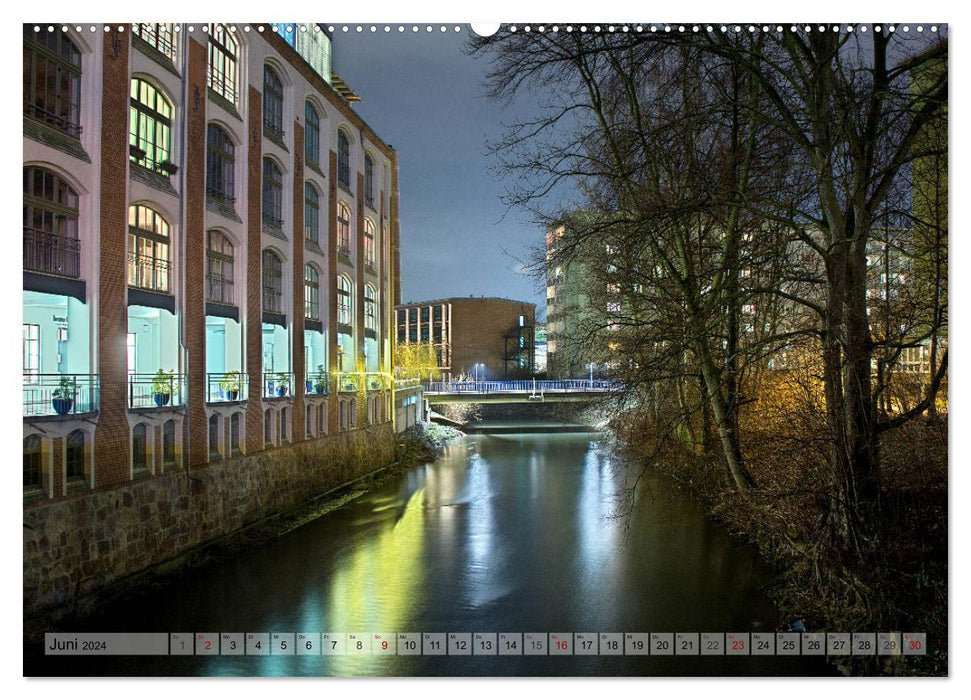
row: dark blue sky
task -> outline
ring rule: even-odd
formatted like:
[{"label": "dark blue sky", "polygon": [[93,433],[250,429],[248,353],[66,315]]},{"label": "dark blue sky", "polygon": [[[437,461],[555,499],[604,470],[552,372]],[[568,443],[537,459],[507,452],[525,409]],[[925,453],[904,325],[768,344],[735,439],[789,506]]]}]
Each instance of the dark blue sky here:
[{"label": "dark blue sky", "polygon": [[402,262],[402,301],[470,295],[501,296],[537,303],[537,313],[545,318],[545,292],[530,278],[520,273],[521,263],[543,239],[543,232],[521,212],[508,212],[501,199],[506,186],[489,172],[496,161],[486,153],[487,142],[501,137],[505,124],[532,110],[527,102],[508,107],[484,98],[487,60],[465,55],[462,50],[468,35],[468,24],[457,34],[449,24],[449,32],[407,32],[384,34],[382,24],[376,34],[334,31],[333,68],[363,100],[354,108],[399,155]]}]

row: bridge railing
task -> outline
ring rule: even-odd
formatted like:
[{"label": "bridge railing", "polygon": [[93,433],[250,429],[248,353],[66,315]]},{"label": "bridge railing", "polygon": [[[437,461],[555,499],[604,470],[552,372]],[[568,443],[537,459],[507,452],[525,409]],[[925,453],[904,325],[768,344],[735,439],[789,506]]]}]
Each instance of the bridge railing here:
[{"label": "bridge railing", "polygon": [[529,380],[489,381],[435,382],[425,382],[425,393],[455,394],[470,393],[480,394],[519,393],[537,394],[548,393],[596,393],[616,391],[620,389],[619,383],[612,380],[593,380]]}]

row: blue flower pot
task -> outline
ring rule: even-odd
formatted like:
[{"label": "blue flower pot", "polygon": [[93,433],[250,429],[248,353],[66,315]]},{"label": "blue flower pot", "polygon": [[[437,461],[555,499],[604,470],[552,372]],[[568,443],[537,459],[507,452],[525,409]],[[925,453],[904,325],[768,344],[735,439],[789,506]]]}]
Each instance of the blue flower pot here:
[{"label": "blue flower pot", "polygon": [[65,397],[54,397],[52,400],[52,405],[55,412],[59,415],[64,415],[69,414],[73,406],[73,399]]}]

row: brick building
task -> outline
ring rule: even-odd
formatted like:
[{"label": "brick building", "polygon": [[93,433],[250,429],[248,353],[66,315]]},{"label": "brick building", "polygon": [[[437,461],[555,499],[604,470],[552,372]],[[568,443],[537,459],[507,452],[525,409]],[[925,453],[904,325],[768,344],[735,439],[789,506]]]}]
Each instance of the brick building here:
[{"label": "brick building", "polygon": [[330,69],[330,36],[318,25],[135,24],[102,28],[24,25],[24,163],[23,402],[25,504],[45,502],[225,459],[392,420],[391,323],[397,285],[398,184],[396,154],[351,108],[359,98]]},{"label": "brick building", "polygon": [[535,369],[534,331],[535,323],[535,305],[527,302],[491,297],[457,297],[453,298],[403,304],[396,306],[396,339],[399,344],[430,343],[435,347],[439,367],[444,379],[457,379],[463,376],[484,379],[531,377]]}]

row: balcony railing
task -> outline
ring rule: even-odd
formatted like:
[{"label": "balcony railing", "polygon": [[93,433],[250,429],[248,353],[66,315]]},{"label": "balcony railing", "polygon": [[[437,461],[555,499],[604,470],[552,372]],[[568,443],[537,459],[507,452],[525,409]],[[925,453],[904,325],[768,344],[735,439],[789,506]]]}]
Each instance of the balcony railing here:
[{"label": "balcony railing", "polygon": [[82,131],[82,127],[73,121],[73,119],[51,112],[35,104],[25,101],[24,106],[25,113],[29,116],[34,118],[62,131],[75,138],[79,138]]},{"label": "balcony railing", "polygon": [[263,295],[263,302],[262,307],[264,311],[275,313],[282,313],[282,292],[278,289],[274,287],[268,287],[264,286],[262,291]]},{"label": "balcony railing", "polygon": [[128,285],[134,287],[154,291],[168,293],[170,289],[171,268],[168,261],[147,256],[129,253],[128,260]]},{"label": "balcony railing", "polygon": [[176,407],[184,405],[187,392],[187,384],[185,375],[176,374],[160,376],[159,374],[141,374],[133,373],[128,375],[128,408],[137,409]]},{"label": "balcony railing", "polygon": [[272,372],[263,374],[263,398],[276,398],[289,397],[293,395],[293,373]]},{"label": "balcony railing", "polygon": [[403,378],[394,380],[394,385],[396,390],[401,390],[413,388],[420,386],[422,382],[420,378],[416,377],[412,378]]},{"label": "balcony railing", "polygon": [[391,388],[391,378],[385,374],[380,372],[367,372],[365,375],[365,383],[367,391],[381,391]]},{"label": "balcony railing", "polygon": [[207,403],[214,403],[244,401],[248,400],[248,374],[239,372],[231,372],[227,373],[207,373],[207,392],[206,399]]},{"label": "balcony railing", "polygon": [[214,200],[225,204],[231,206],[235,205],[235,197],[220,189],[215,187],[207,187],[207,197]]},{"label": "balcony railing", "polygon": [[210,272],[207,276],[207,300],[212,302],[233,305],[234,299],[233,280]]},{"label": "balcony railing", "polygon": [[324,372],[322,373],[314,372],[306,377],[306,395],[327,395],[330,391],[330,372]]},{"label": "balcony railing", "polygon": [[35,417],[61,415],[77,415],[97,412],[99,408],[99,375],[23,374],[23,417]]},{"label": "balcony railing", "polygon": [[76,278],[80,277],[80,245],[77,239],[50,232],[24,227],[23,232],[24,254],[23,265],[25,270]]},{"label": "balcony railing", "polygon": [[285,141],[285,131],[281,125],[277,124],[270,120],[264,119],[263,126],[265,135],[270,138],[279,141]]},{"label": "balcony railing", "polygon": [[338,389],[339,393],[359,393],[363,387],[364,377],[362,373],[338,373]]}]

